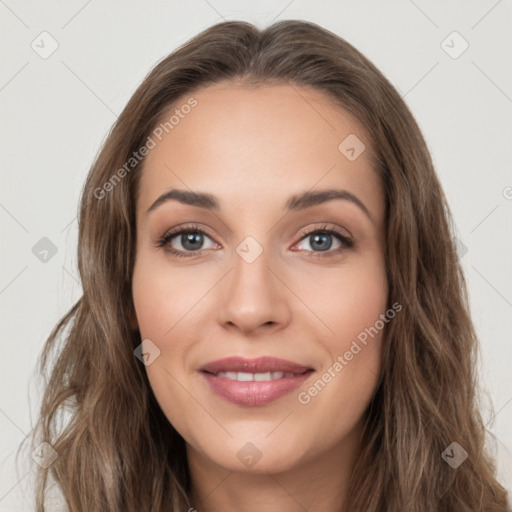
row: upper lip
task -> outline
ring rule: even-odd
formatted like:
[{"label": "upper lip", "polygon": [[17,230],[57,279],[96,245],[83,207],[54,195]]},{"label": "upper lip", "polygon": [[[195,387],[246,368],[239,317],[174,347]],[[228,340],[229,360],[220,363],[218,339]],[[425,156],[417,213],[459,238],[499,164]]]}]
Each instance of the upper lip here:
[{"label": "upper lip", "polygon": [[215,374],[221,372],[240,372],[255,373],[278,372],[293,373],[300,374],[313,369],[313,368],[286,360],[272,357],[267,356],[254,359],[247,359],[240,357],[230,357],[217,360],[208,363],[199,368],[199,371],[207,372]]}]

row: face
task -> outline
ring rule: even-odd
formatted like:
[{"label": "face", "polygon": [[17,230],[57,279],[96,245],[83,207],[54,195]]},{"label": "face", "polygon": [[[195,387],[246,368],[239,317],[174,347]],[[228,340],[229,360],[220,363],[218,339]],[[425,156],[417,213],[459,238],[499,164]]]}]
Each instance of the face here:
[{"label": "face", "polygon": [[[148,357],[146,371],[154,393],[166,417],[186,441],[188,454],[231,471],[284,471],[351,444],[358,437],[363,415],[376,389],[387,306],[388,285],[386,278],[384,231],[385,200],[377,176],[369,161],[371,142],[358,122],[318,90],[280,85],[249,88],[230,82],[207,87],[193,95],[197,102],[146,156],[137,205],[137,249],[132,283],[136,320]],[[342,191],[310,201],[289,198],[332,189]],[[209,195],[193,205],[192,196],[166,195],[172,189]]]}]

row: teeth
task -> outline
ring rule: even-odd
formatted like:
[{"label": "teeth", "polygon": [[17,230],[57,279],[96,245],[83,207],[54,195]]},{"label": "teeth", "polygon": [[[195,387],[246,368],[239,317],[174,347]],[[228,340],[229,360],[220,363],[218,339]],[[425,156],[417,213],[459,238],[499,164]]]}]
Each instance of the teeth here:
[{"label": "teeth", "polygon": [[254,380],[254,375],[250,373],[238,372],[236,375],[236,380],[241,381],[250,381]]},{"label": "teeth", "polygon": [[215,376],[226,378],[231,380],[235,380],[243,382],[250,381],[267,381],[284,378],[293,377],[296,375],[290,372],[289,373],[281,372],[252,373],[244,372],[218,372]]}]

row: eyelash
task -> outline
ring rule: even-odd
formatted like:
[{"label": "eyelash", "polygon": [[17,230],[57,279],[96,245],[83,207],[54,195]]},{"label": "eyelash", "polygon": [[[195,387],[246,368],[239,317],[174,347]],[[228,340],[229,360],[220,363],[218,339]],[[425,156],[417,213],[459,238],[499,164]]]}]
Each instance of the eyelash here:
[{"label": "eyelash", "polygon": [[[335,227],[323,226],[320,228],[316,228],[303,233],[299,241],[301,241],[311,235],[316,234],[327,234],[334,235],[345,246],[334,250],[322,251],[306,251],[309,257],[328,257],[333,256],[345,249],[349,249],[354,247],[354,242]],[[170,241],[178,235],[196,233],[202,234],[212,238],[211,236],[197,225],[192,224],[168,232],[157,240],[156,245],[159,248],[163,248],[168,245]],[[168,247],[164,250],[177,257],[191,257],[196,256],[204,250],[192,251],[182,251]]]}]

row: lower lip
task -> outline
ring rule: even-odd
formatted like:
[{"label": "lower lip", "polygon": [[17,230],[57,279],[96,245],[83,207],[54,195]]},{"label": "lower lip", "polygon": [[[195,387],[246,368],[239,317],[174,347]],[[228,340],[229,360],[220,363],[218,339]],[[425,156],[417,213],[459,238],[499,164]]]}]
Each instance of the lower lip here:
[{"label": "lower lip", "polygon": [[221,397],[235,404],[251,406],[259,406],[267,404],[295,390],[310,377],[313,372],[312,370],[294,377],[290,377],[265,381],[239,381],[217,376],[206,372],[200,372],[204,377],[213,391]]}]

